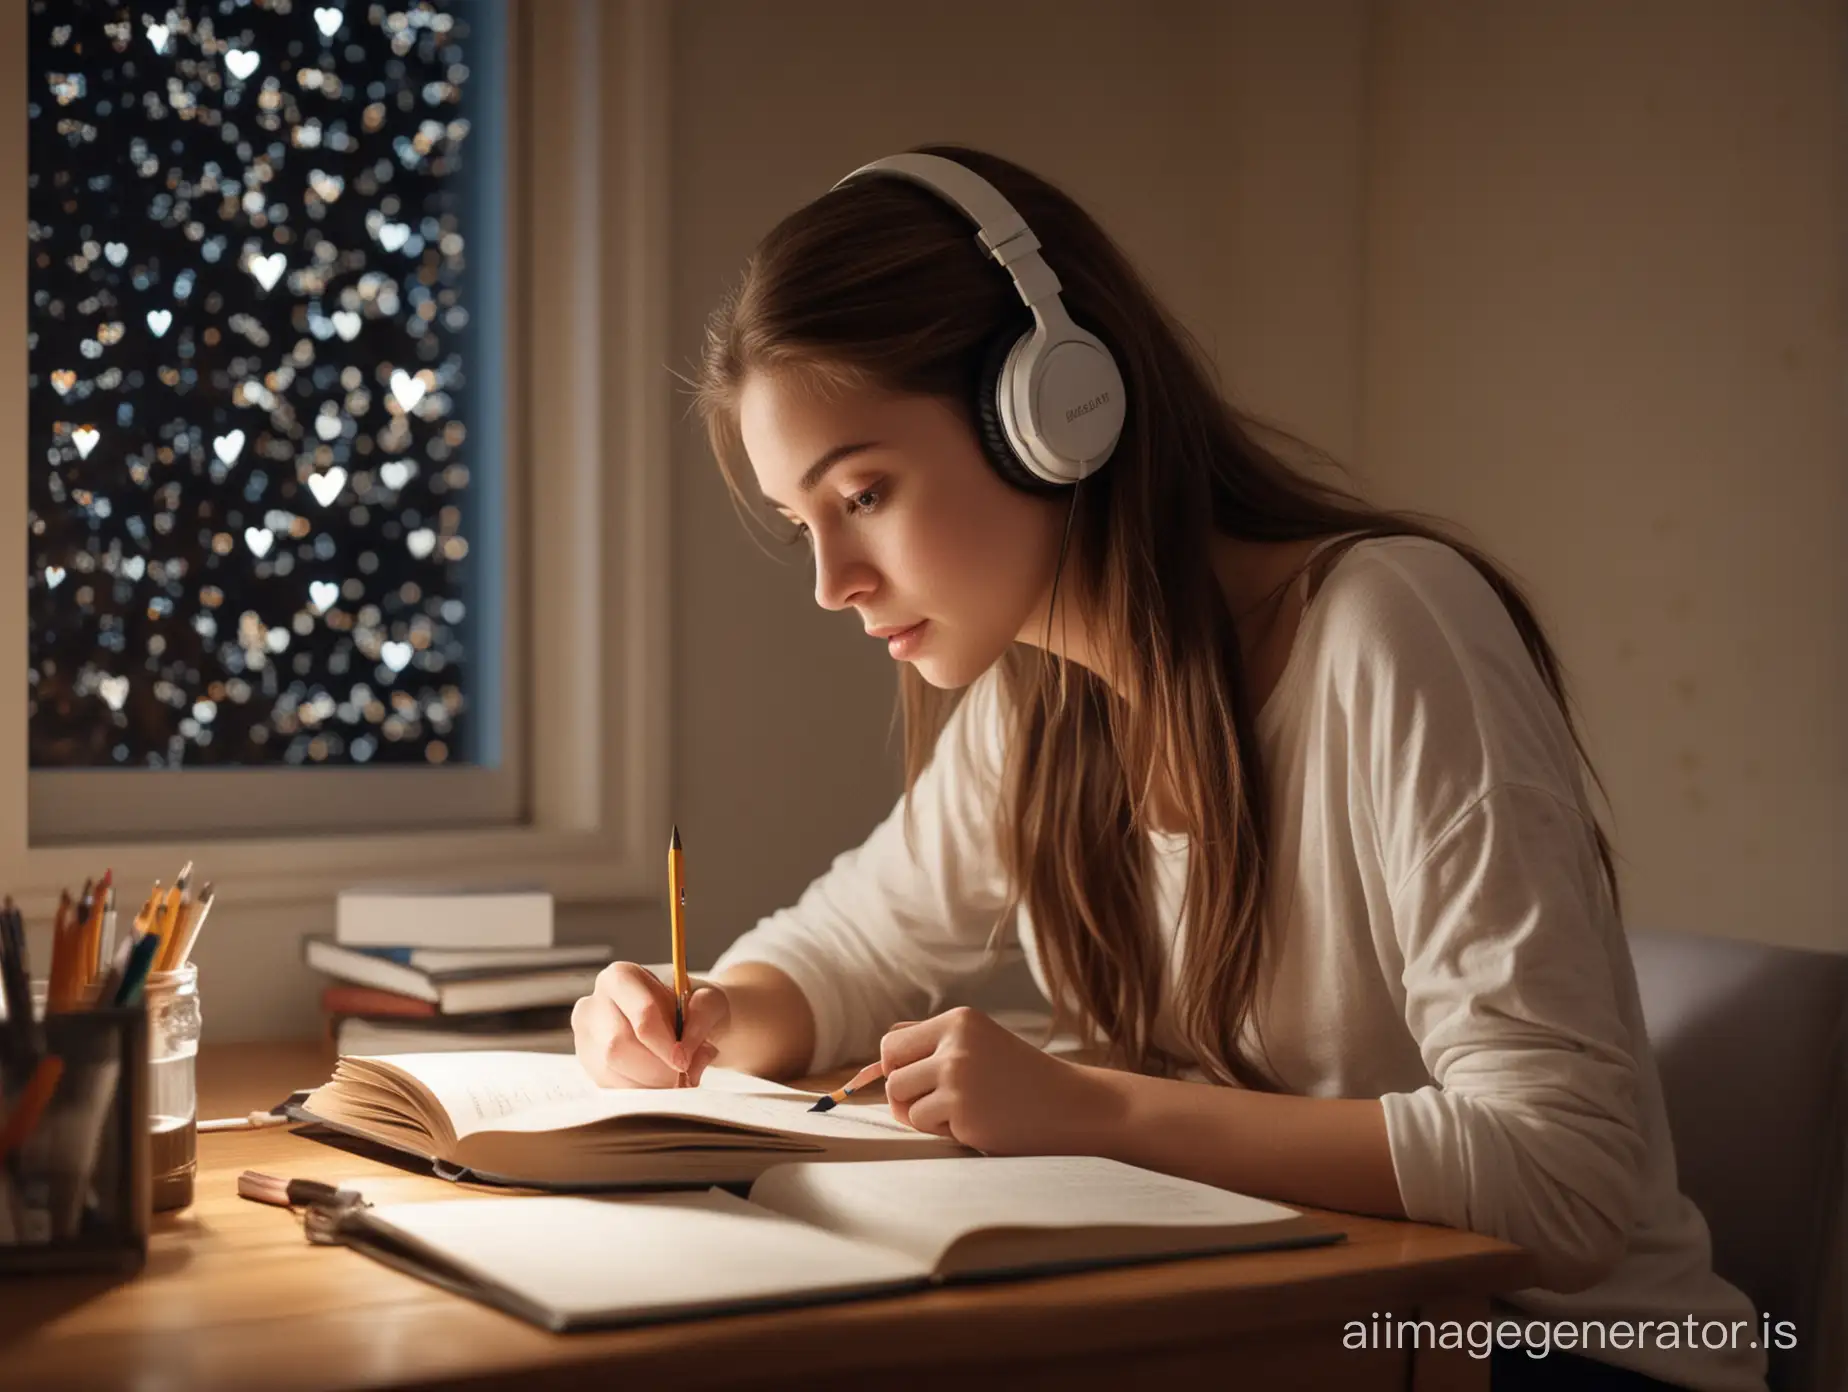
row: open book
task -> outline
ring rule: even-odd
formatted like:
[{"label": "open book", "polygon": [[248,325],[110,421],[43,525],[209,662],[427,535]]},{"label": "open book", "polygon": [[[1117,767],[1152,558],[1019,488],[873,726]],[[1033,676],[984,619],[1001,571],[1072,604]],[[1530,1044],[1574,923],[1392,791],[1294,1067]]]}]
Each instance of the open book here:
[{"label": "open book", "polygon": [[297,1120],[314,1121],[426,1159],[441,1177],[566,1190],[747,1183],[772,1164],[791,1159],[862,1160],[971,1155],[964,1146],[896,1122],[885,1106],[843,1106],[819,1115],[808,1110],[820,1096],[728,1070],[709,1067],[692,1089],[607,1089],[591,1083],[575,1056],[513,1050],[339,1058],[332,1080],[283,1110]]},{"label": "open book", "polygon": [[1176,1257],[1339,1242],[1343,1234],[1294,1209],[1104,1159],[1085,1157],[975,1157],[871,1163],[783,1163],[765,1170],[744,1200],[722,1190],[618,1199],[548,1196],[474,1198],[361,1208],[336,1221],[335,1238],[404,1271],[559,1332],[649,1322],[778,1305],[810,1304],[920,1288],[941,1281],[982,1279]]}]

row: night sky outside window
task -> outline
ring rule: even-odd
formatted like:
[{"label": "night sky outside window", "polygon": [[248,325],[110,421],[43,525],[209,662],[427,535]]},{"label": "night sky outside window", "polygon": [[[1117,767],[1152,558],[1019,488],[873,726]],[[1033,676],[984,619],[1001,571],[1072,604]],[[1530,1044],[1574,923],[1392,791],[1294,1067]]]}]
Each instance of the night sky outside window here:
[{"label": "night sky outside window", "polygon": [[502,14],[499,4],[178,3],[160,8],[35,0],[29,9],[28,560],[30,762],[33,769],[495,764],[499,749],[496,683],[503,379],[500,286]]}]

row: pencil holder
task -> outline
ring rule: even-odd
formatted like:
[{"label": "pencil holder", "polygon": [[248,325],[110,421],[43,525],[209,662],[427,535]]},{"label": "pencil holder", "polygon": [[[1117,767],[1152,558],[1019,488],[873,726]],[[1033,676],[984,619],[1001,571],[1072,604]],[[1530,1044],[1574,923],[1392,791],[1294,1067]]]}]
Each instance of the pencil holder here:
[{"label": "pencil holder", "polygon": [[[59,1012],[42,1018],[46,1053],[63,1064],[55,1089],[29,1135],[0,1165],[0,1275],[85,1270],[138,1271],[145,1262],[150,1215],[147,1022],[142,1005],[130,1007]],[[8,1105],[15,1105],[25,1081],[10,1074],[7,1080]]]},{"label": "pencil holder", "polygon": [[193,1199],[196,1168],[197,1103],[196,1062],[202,1022],[197,983],[197,965],[190,962],[173,971],[149,973],[144,989],[148,1034],[150,1156],[153,1210],[164,1211],[189,1206]]}]

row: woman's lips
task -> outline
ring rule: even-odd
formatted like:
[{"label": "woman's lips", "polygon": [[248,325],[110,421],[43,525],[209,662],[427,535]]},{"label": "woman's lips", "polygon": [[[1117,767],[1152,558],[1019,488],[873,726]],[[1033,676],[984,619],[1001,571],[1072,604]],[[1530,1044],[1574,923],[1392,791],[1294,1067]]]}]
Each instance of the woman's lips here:
[{"label": "woman's lips", "polygon": [[929,620],[920,620],[919,622],[887,637],[888,654],[896,660],[905,660],[915,653],[924,640]]}]

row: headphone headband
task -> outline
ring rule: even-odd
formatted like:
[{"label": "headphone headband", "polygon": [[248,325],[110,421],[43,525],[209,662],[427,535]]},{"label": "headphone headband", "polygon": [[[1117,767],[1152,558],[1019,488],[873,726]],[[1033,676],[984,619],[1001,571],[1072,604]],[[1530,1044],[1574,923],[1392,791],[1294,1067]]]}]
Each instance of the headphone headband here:
[{"label": "headphone headband", "polygon": [[1073,324],[1060,299],[1061,282],[1040,254],[1040,242],[1013,205],[981,175],[954,160],[928,154],[902,153],[865,164],[835,183],[834,189],[866,177],[895,177],[923,187],[959,210],[977,229],[976,241],[983,251],[1006,270],[1023,304],[1033,313],[1034,327],[996,357],[992,383],[984,376],[977,405],[991,459],[1006,479],[1028,488],[1076,483],[1099,469],[1112,453],[1124,422],[1126,402],[1121,375],[1109,350],[1096,336]]},{"label": "headphone headband", "polygon": [[835,188],[868,176],[883,175],[899,178],[926,188],[956,208],[977,227],[977,239],[985,252],[1007,269],[1024,304],[1031,309],[1050,296],[1057,296],[1061,287],[1056,275],[1038,253],[1041,244],[1018,212],[998,190],[967,167],[943,157],[924,154],[898,154],[863,165],[836,183]]}]

